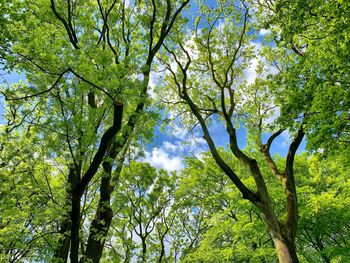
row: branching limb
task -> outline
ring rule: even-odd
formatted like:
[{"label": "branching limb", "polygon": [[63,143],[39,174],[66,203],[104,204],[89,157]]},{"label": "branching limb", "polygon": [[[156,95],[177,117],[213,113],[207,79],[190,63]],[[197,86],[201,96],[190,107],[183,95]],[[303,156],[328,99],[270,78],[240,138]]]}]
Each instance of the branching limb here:
[{"label": "branching limb", "polygon": [[55,15],[57,19],[61,21],[65,28],[67,32],[69,39],[71,43],[75,49],[80,49],[75,31],[72,25],[71,18],[72,14],[71,13],[71,5],[70,0],[68,0],[68,21],[60,15],[56,8],[55,1],[53,0],[51,0],[51,9]]},{"label": "branching limb", "polygon": [[1,92],[4,95],[5,99],[5,100],[12,101],[19,100],[23,100],[31,98],[36,97],[49,92],[53,90],[57,85],[66,73],[70,71],[70,69],[66,69],[68,70],[63,71],[58,77],[54,83],[51,87],[43,91],[39,92],[38,93],[25,96],[22,97],[12,98],[7,97],[5,93]]},{"label": "branching limb", "polygon": [[271,145],[275,139],[276,138],[285,130],[281,129],[275,133],[271,135],[266,144],[261,145],[260,150],[264,155],[265,159],[266,160],[269,167],[272,172],[276,177],[277,179],[281,181],[284,176],[278,169],[272,158],[270,153],[270,149]]},{"label": "branching limb", "polygon": [[110,128],[106,130],[101,139],[99,147],[88,169],[83,176],[81,182],[77,186],[77,190],[80,194],[84,191],[91,180],[97,171],[104,158],[109,145],[111,141],[117,133],[121,128],[122,122],[123,109],[123,105],[121,102],[115,101],[113,105],[114,105],[114,111],[113,124]]},{"label": "branching limb", "polygon": [[294,159],[296,152],[300,145],[303,139],[304,135],[303,127],[301,126],[296,136],[290,146],[289,149],[286,161],[286,165],[285,169],[284,174],[286,178],[285,186],[285,190],[287,205],[287,215],[285,225],[288,226],[289,232],[290,237],[294,240],[296,235],[298,218],[298,213],[297,198],[295,182],[294,171],[293,172]]},{"label": "branching limb", "polygon": [[[189,53],[184,51],[186,53],[187,59],[185,66],[183,66],[176,54],[172,52],[174,59],[182,71],[183,75],[182,83],[177,82],[179,92],[179,96],[185,101],[186,101],[192,112],[199,122],[200,125],[204,134],[204,138],[207,142],[211,153],[215,161],[226,174],[232,181],[240,191],[245,199],[249,200],[255,204],[258,202],[258,196],[245,186],[236,174],[226,163],[222,158],[217,150],[217,149],[208,129],[206,122],[202,115],[200,113],[199,109],[190,96],[187,91],[188,90],[187,83],[187,71],[192,61]],[[181,48],[185,51],[184,47]]]}]

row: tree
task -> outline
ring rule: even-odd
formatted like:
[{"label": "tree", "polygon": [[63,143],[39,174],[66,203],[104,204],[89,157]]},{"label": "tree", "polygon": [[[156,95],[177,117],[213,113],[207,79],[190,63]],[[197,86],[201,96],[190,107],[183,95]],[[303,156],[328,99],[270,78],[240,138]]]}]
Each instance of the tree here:
[{"label": "tree", "polygon": [[[188,123],[196,121],[201,129],[205,140],[215,161],[240,191],[243,198],[248,200],[259,209],[273,239],[280,262],[298,262],[295,245],[298,217],[298,209],[294,174],[293,170],[294,156],[304,136],[303,126],[300,122],[290,126],[270,126],[267,120],[275,106],[274,99],[269,93],[264,78],[263,64],[259,67],[257,73],[261,75],[251,86],[242,80],[245,67],[248,67],[253,55],[253,45],[248,41],[253,29],[250,27],[251,6],[242,0],[238,3],[227,1],[217,1],[215,10],[203,4],[199,7],[200,13],[195,25],[196,31],[191,31],[186,35],[174,36],[171,42],[164,43],[169,57],[165,54],[162,60],[170,75],[166,81],[168,89],[163,100],[178,105],[177,109]],[[260,166],[253,154],[242,150],[238,147],[237,128],[243,122],[251,137],[251,143],[257,145],[260,152],[265,158],[271,170],[279,181],[284,190],[285,206],[285,217],[279,217],[274,210],[271,196]],[[220,123],[226,131],[230,150],[239,161],[249,169],[255,183],[254,188],[247,187],[242,181],[234,169],[225,162],[218,151],[209,129],[210,122]],[[276,166],[270,154],[270,147],[275,138],[281,134],[287,128],[295,128],[297,131],[291,144],[289,150],[283,170]],[[266,143],[262,143],[262,135],[273,131]],[[177,68],[172,67],[170,60],[175,60]],[[176,93],[176,98],[171,97]],[[180,31],[175,34],[180,35]]]},{"label": "tree", "polygon": [[[178,192],[181,197],[180,200],[185,200],[183,206],[189,206],[188,212],[188,217],[196,218],[196,215],[203,214],[203,218],[198,218],[198,224],[201,223],[201,228],[200,235],[194,244],[190,249],[183,251],[182,255],[181,262],[211,262],[215,261],[220,262],[276,262],[276,258],[272,241],[259,215],[259,211],[246,200],[241,200],[239,192],[233,186],[228,178],[212,158],[210,152],[203,154],[199,160],[195,157],[190,157],[186,160],[187,165],[182,174]],[[221,148],[219,150],[222,157],[233,167],[241,172],[241,177],[245,184],[252,186],[253,184],[248,171],[241,166],[239,162],[234,161],[233,155]],[[268,167],[264,167],[264,171],[268,171]],[[273,179],[271,175],[269,173],[269,179]]]},{"label": "tree", "polygon": [[43,159],[45,148],[45,143],[36,139],[36,134],[31,129],[20,135],[18,133],[12,134],[2,134],[0,160],[2,161],[0,171],[1,175],[0,208],[1,213],[0,220],[0,258],[5,262],[21,262],[28,258],[38,261],[50,261],[49,252],[53,250],[58,239],[57,225],[62,214],[66,214],[61,201],[65,194],[65,190],[61,183],[65,175],[58,169],[56,160],[47,160]]},{"label": "tree", "polygon": [[279,90],[281,103],[281,120],[287,123],[291,115],[296,118],[302,115],[306,124],[305,129],[307,133],[307,142],[309,150],[316,150],[322,148],[327,153],[340,148],[347,152],[349,141],[349,79],[346,68],[349,55],[349,42],[348,33],[350,24],[349,19],[350,5],[348,1],[258,1],[260,5],[260,17],[259,24],[267,29],[271,29],[271,33],[268,37],[269,41],[276,43],[268,57],[278,68],[279,72],[275,79],[275,85],[270,90]]},{"label": "tree", "polygon": [[[348,224],[349,220],[349,215],[346,204],[349,202],[348,191],[348,187],[349,181],[346,175],[349,164],[349,157],[343,155],[339,152],[337,155],[326,158],[315,155],[307,159],[305,155],[301,155],[296,161],[296,173],[303,174],[299,178],[298,187],[300,194],[300,213],[299,234],[297,240],[298,244],[301,248],[303,256],[307,262],[342,262],[347,260],[349,256],[349,243],[348,234],[349,228]],[[304,175],[307,170],[308,174]]]},{"label": "tree", "polygon": [[[203,154],[200,159],[190,156],[186,161],[187,165],[181,174],[179,185],[177,192],[178,200],[182,200],[180,208],[186,212],[188,217],[197,221],[197,225],[201,223],[200,234],[192,248],[182,250],[181,262],[277,262],[272,240],[257,209],[246,200],[242,200],[238,190],[231,184],[229,179],[216,163],[209,152]],[[309,155],[302,153],[296,157],[294,167],[298,191],[299,209],[300,218],[296,240],[300,262],[342,262],[347,260],[349,243],[348,232],[349,214],[347,210],[348,196],[348,180],[346,176],[349,162],[347,156],[323,159],[316,155]],[[266,164],[261,167],[269,187],[269,191],[274,200],[274,208],[277,214],[283,214],[284,208],[284,200],[278,198],[281,194],[281,188]],[[251,187],[255,184],[249,173],[233,156],[229,151],[221,148],[219,151],[224,160],[241,173],[242,180],[247,186]],[[275,159],[277,166],[283,165],[286,159],[276,154]],[[188,228],[181,228],[182,235],[186,233]],[[175,220],[179,220],[181,212],[177,212],[177,216]],[[195,218],[200,214],[204,214],[203,218]],[[187,243],[183,238],[183,247]]]},{"label": "tree", "polygon": [[[6,16],[5,28],[11,43],[2,43],[1,52],[9,70],[24,71],[26,75],[26,82],[2,88],[2,92],[7,102],[7,132],[21,131],[35,127],[37,137],[47,142],[43,158],[51,159],[61,155],[68,182],[70,186],[67,190],[67,217],[61,222],[60,231],[63,236],[55,254],[56,259],[66,262],[69,250],[71,262],[77,262],[82,254],[81,262],[88,260],[98,262],[102,254],[105,239],[99,237],[106,236],[112,217],[110,205],[111,192],[113,191],[112,178],[113,167],[120,171],[124,159],[123,154],[130,138],[137,126],[137,122],[146,107],[148,85],[153,59],[188,2],[152,1],[151,5],[139,1],[131,3],[115,1],[29,1],[14,1],[3,10]],[[102,179],[99,186],[100,197],[84,251],[79,250],[81,241],[82,215],[81,205],[82,199],[93,179],[98,176]],[[16,8],[16,12],[8,12],[12,8]]]},{"label": "tree", "polygon": [[106,258],[111,261],[130,262],[136,258],[141,262],[167,262],[165,252],[166,242],[166,238],[172,228],[174,220],[176,216],[176,209],[174,205],[174,195],[176,184],[176,173],[170,173],[163,170],[156,171],[150,164],[132,161],[124,167],[119,182],[119,191],[114,194],[115,196],[113,206],[117,220],[113,223],[110,235],[111,240],[109,248],[106,254]]},{"label": "tree", "polygon": [[[104,247],[109,246],[104,258],[129,262],[138,253],[140,260],[245,260],[254,252],[254,260],[275,260],[270,251],[273,242],[280,262],[329,261],[347,258],[348,238],[340,232],[348,233],[347,192],[341,186],[348,183],[341,168],[328,170],[340,160],[315,158],[311,163],[300,162],[299,168],[294,157],[306,133],[309,150],[327,153],[322,156],[341,159],[343,167],[349,163],[338,154],[349,152],[348,3],[341,1],[200,1],[195,6],[198,15],[188,20],[180,16],[190,1],[14,0],[0,2],[0,61],[8,71],[26,74],[26,80],[8,86],[6,82],[0,88],[5,101],[5,122],[0,136],[1,149],[0,173],[6,176],[1,179],[0,251],[7,261],[34,260],[65,262],[70,254],[70,262],[100,262]],[[129,168],[135,166],[139,180],[131,181],[136,176],[129,170],[122,171],[129,147],[151,138],[157,114],[147,97],[153,61],[156,55],[168,71],[157,94],[190,130],[204,134],[212,159],[206,156],[205,162],[190,159],[189,166],[199,166],[211,176],[213,171],[221,175],[210,180],[190,169],[193,181],[185,179],[174,199],[171,193],[177,186],[167,173],[157,172],[147,164],[134,164],[129,157]],[[284,132],[292,139],[285,159],[271,154],[275,139]],[[226,136],[229,153],[218,147],[211,129],[215,124]],[[310,168],[316,176],[310,181],[299,169],[301,167],[307,169],[316,162],[323,165],[321,170]],[[244,127],[248,135],[245,149],[239,148],[238,127]],[[247,69],[258,60],[255,82],[247,81]],[[239,212],[233,204],[238,199],[228,184],[228,178],[245,200],[240,200]],[[260,49],[259,28],[272,30]],[[262,237],[255,233],[263,229],[260,217],[267,226]],[[336,179],[322,180],[332,173],[340,177]],[[337,203],[322,211],[329,200]],[[170,244],[170,255],[165,252],[165,244]],[[193,194],[193,201],[185,196],[186,191]],[[329,227],[329,222],[337,222],[337,227]],[[297,186],[301,191],[298,205]],[[213,190],[220,198],[212,198]],[[140,237],[140,245],[132,238]],[[322,194],[321,187],[330,191]],[[307,197],[314,202],[306,204]],[[10,216],[18,213],[17,220]]]}]

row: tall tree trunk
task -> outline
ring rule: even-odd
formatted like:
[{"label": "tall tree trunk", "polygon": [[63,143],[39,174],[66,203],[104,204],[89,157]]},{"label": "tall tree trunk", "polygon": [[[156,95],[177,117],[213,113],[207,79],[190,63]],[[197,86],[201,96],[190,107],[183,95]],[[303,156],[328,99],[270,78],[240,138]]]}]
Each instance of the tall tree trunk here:
[{"label": "tall tree trunk", "polygon": [[160,255],[158,261],[158,263],[161,263],[163,260],[164,255],[165,257],[165,249],[164,240],[161,240],[161,248]]},{"label": "tall tree trunk", "polygon": [[58,248],[55,251],[55,253],[53,257],[55,260],[56,261],[63,262],[67,262],[68,254],[69,254],[70,242],[70,238],[69,231],[71,227],[71,222],[69,217],[65,218],[61,225],[60,230],[61,231],[59,231],[62,236],[59,240]]},{"label": "tall tree trunk", "polygon": [[80,206],[81,196],[79,193],[73,192],[72,196],[72,200],[71,221],[72,222],[71,229],[71,244],[70,259],[71,263],[78,263],[79,261],[79,256],[80,228],[80,221],[81,216],[80,211],[81,207]]},{"label": "tall tree trunk", "polygon": [[[258,205],[258,206],[264,215],[263,219],[266,224],[275,246],[277,256],[278,256],[279,263],[299,263],[296,251],[295,242],[295,236],[296,230],[293,228],[297,226],[297,222],[290,224],[289,220],[282,224],[280,222],[275,214],[271,205]],[[293,216],[295,221],[297,216]]]},{"label": "tall tree trunk", "polygon": [[146,238],[142,237],[141,236],[142,248],[142,262],[146,262],[146,261],[147,257],[146,259],[147,249]]},{"label": "tall tree trunk", "polygon": [[275,246],[279,262],[282,263],[299,263],[299,261],[296,252],[294,241],[287,240],[282,237],[273,237],[273,239]]},{"label": "tall tree trunk", "polygon": [[81,212],[81,204],[80,204],[83,191],[78,185],[80,175],[80,171],[81,167],[78,166],[70,169],[74,172],[68,174],[70,175],[69,180],[71,189],[70,190],[71,203],[70,220],[70,227],[71,225],[70,234],[70,244],[71,242],[70,251],[70,263],[78,263],[79,257],[80,230]]},{"label": "tall tree trunk", "polygon": [[125,157],[125,148],[122,154],[122,156],[118,159],[117,164],[117,168],[115,172],[115,175],[112,179],[112,167],[113,161],[121,151],[121,145],[115,141],[108,151],[107,158],[102,164],[104,172],[101,178],[100,193],[100,197],[97,209],[93,220],[91,223],[87,245],[86,249],[84,253],[84,257],[81,259],[81,263],[85,262],[89,262],[98,263],[101,259],[106,239],[111,223],[113,217],[113,213],[112,209],[110,205],[111,194],[114,189],[113,184],[119,180],[119,176],[121,172]]},{"label": "tall tree trunk", "polygon": [[[67,262],[70,247],[70,243],[71,239],[70,240],[71,220],[70,215],[66,215],[60,225],[60,228],[59,233],[63,236],[59,239],[59,243],[57,248],[53,257],[56,261],[63,262]],[[72,192],[73,184],[77,181],[75,169],[77,169],[72,164],[69,170],[68,179],[69,186],[67,187],[66,194],[66,205],[69,209],[70,212],[72,207],[71,201],[72,199]]]},{"label": "tall tree trunk", "polygon": [[94,219],[92,220],[86,249],[83,257],[81,262],[89,262],[98,263],[102,255],[103,250],[106,239],[113,215],[112,209],[111,209],[110,205],[111,183],[110,185],[111,178],[108,174],[106,177],[104,173],[101,180],[100,193],[100,198]]}]

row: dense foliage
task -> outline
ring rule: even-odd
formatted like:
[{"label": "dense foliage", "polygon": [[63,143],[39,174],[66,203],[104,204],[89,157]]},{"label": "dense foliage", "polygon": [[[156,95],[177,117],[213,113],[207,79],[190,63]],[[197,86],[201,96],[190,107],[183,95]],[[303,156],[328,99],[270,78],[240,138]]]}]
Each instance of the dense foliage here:
[{"label": "dense foliage", "polygon": [[[228,262],[346,262],[350,258],[349,167],[349,122],[350,118],[349,55],[350,3],[346,1],[280,0],[152,1],[84,0],[0,0],[0,59],[4,81],[0,88],[3,107],[0,128],[0,262]],[[145,155],[153,141],[155,127],[160,125],[160,119],[166,119],[171,128],[183,128],[206,143],[208,151],[182,156],[185,168],[178,172],[157,169],[145,161]],[[288,139],[285,152],[275,144],[285,134]],[[24,77],[17,82],[7,82],[7,77],[14,72]]]}]

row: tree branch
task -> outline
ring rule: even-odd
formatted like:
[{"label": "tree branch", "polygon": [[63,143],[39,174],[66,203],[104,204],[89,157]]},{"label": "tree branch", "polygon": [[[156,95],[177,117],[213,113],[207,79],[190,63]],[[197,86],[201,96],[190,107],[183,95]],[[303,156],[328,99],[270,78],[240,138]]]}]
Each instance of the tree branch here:
[{"label": "tree branch", "polygon": [[75,190],[80,194],[84,191],[91,180],[97,171],[104,158],[109,145],[111,141],[117,133],[121,128],[122,122],[123,108],[123,104],[118,101],[114,101],[114,111],[113,124],[110,128],[106,130],[101,139],[99,147],[95,155],[94,156],[93,160],[88,169],[83,176],[81,182],[77,186]]},{"label": "tree branch", "polygon": [[13,98],[8,98],[5,93],[1,92],[4,96],[7,101],[15,100],[19,100],[28,99],[34,97],[36,97],[49,92],[54,89],[61,79],[66,73],[70,71],[70,69],[68,69],[60,73],[58,77],[54,83],[50,88],[43,91],[39,92],[35,94],[29,95],[23,97]]},{"label": "tree branch", "polygon": [[71,26],[70,9],[71,11],[70,4],[70,0],[68,0],[68,4],[69,16],[68,18],[69,22],[68,22],[58,13],[54,0],[50,0],[51,2],[51,9],[55,15],[57,19],[61,21],[65,28],[67,32],[69,39],[71,43],[75,49],[80,49],[74,29]]},{"label": "tree branch", "polygon": [[277,179],[281,181],[284,176],[278,169],[273,160],[270,153],[270,149],[272,142],[273,144],[274,139],[278,137],[284,130],[282,128],[275,133],[271,135],[266,144],[262,145],[261,144],[260,151],[264,154],[265,160],[266,160],[269,167],[272,172],[276,177]]},{"label": "tree branch", "polygon": [[199,111],[197,106],[193,101],[187,92],[187,70],[191,62],[191,59],[187,51],[186,54],[188,59],[185,67],[182,66],[179,59],[176,57],[175,53],[172,53],[176,62],[182,70],[183,76],[182,86],[177,88],[181,91],[180,92],[179,96],[186,101],[192,112],[198,120],[204,134],[204,138],[207,142],[211,153],[215,161],[219,166],[231,180],[242,194],[244,198],[249,200],[256,205],[258,201],[258,196],[245,186],[236,174],[226,163],[221,157],[217,150],[214,142],[207,127],[206,123]]},{"label": "tree branch", "polygon": [[286,219],[285,224],[288,228],[290,232],[288,233],[293,240],[295,239],[297,228],[298,215],[297,196],[295,182],[293,167],[295,154],[301,143],[304,136],[303,126],[301,126],[296,136],[290,146],[289,149],[286,161],[286,165],[285,169],[284,174],[286,178],[285,186],[285,190],[287,205],[286,204],[287,210],[287,215]]}]

